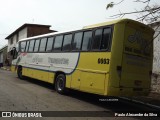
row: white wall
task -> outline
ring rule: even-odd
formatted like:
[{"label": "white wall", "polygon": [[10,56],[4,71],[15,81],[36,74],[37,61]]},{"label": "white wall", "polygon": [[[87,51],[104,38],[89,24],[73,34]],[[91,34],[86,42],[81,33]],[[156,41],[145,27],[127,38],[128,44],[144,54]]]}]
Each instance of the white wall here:
[{"label": "white wall", "polygon": [[[11,37],[8,41],[8,48],[7,52],[11,51],[13,47],[16,47],[17,39],[17,35],[16,33],[13,37],[13,44],[11,44]],[[27,37],[27,28],[22,29],[20,32],[19,30],[18,36],[18,40],[22,39]]]},{"label": "white wall", "polygon": [[18,39],[20,40],[24,38],[27,38],[27,28],[25,28],[20,31],[19,32],[19,38]]},{"label": "white wall", "polygon": [[[160,74],[160,35],[158,35],[158,37],[156,39],[154,39],[154,49],[153,50],[154,50],[154,57],[153,57],[153,73],[159,73]],[[157,35],[159,32],[155,32],[155,35],[154,36],[157,36]],[[160,31],[160,27],[158,29],[156,29],[156,31]],[[155,27],[156,28],[156,27]]]}]

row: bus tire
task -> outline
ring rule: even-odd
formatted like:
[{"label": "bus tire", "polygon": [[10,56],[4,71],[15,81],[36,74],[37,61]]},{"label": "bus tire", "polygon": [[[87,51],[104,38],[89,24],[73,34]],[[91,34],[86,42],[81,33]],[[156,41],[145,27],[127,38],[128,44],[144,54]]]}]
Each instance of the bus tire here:
[{"label": "bus tire", "polygon": [[19,79],[20,78],[22,81],[24,78],[24,76],[22,74],[22,67],[18,67],[17,74]]},{"label": "bus tire", "polygon": [[65,86],[66,82],[66,78],[64,74],[59,74],[56,76],[55,89],[59,94],[65,94],[66,92],[66,87]]}]

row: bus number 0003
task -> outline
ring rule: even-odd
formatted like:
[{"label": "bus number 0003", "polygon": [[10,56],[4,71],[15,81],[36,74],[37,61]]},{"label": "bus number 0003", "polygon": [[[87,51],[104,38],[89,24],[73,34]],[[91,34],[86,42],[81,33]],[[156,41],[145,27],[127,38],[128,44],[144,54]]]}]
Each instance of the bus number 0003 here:
[{"label": "bus number 0003", "polygon": [[103,58],[99,58],[98,60],[98,64],[109,64],[109,59]]}]

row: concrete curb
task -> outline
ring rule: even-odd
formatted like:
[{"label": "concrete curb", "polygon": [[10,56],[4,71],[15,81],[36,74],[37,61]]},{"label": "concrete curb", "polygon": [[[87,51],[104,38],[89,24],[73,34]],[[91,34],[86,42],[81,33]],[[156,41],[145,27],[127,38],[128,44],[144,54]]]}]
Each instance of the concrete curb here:
[{"label": "concrete curb", "polygon": [[159,106],[155,104],[153,104],[139,100],[127,98],[125,97],[119,97],[119,98],[132,102],[140,104],[147,106],[148,106],[157,110],[160,110],[160,106]]}]

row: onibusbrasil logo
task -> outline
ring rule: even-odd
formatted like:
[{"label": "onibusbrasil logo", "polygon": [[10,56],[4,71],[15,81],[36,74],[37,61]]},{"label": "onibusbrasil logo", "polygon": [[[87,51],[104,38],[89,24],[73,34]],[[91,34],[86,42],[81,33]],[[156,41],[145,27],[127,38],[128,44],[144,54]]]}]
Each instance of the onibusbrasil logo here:
[{"label": "onibusbrasil logo", "polygon": [[42,117],[42,114],[39,112],[2,112],[2,117]]}]

